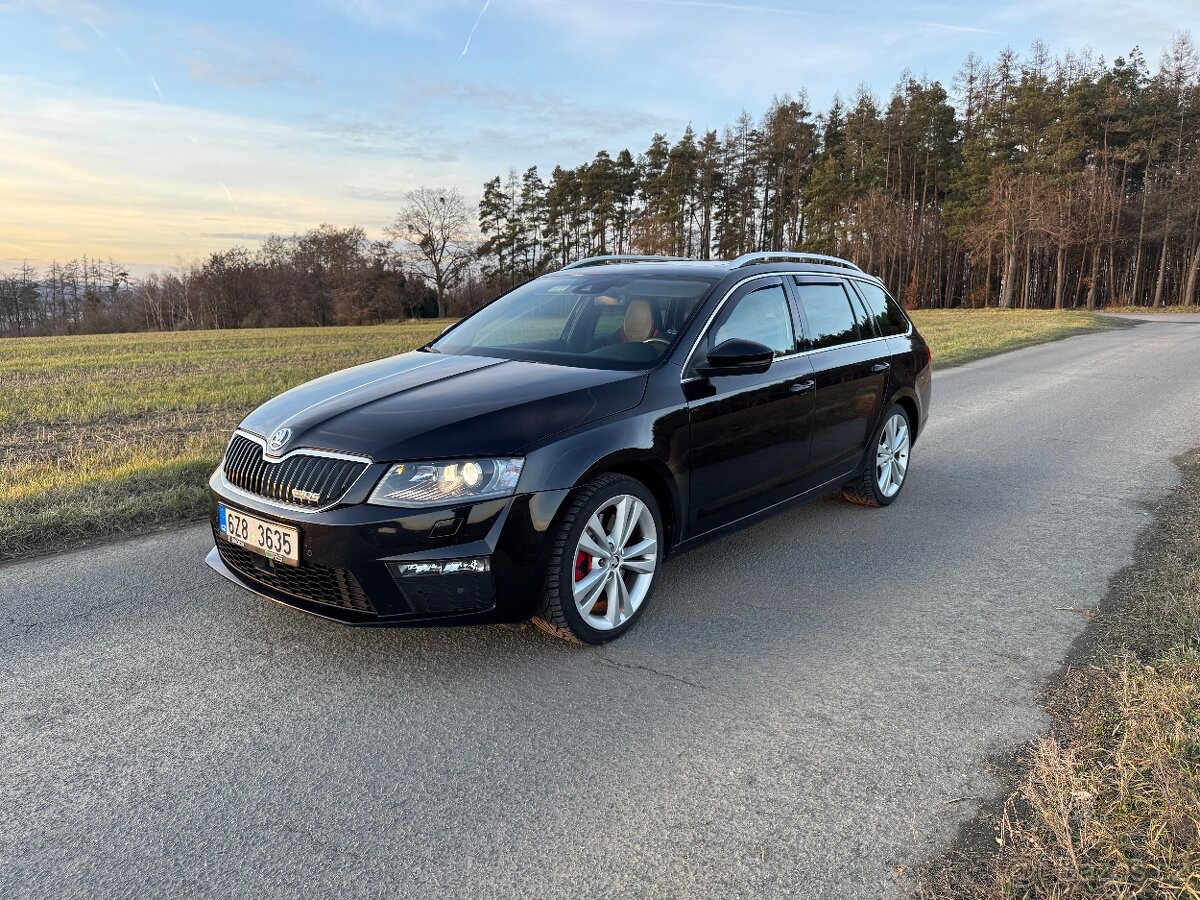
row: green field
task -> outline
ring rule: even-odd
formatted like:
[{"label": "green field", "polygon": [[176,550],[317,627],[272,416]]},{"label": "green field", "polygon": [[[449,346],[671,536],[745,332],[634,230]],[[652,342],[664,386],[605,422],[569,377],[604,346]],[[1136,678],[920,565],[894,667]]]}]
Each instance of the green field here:
[{"label": "green field", "polygon": [[[325,373],[420,346],[443,329],[446,321],[430,320],[415,324],[350,328],[246,330],[7,339],[0,340],[0,559],[37,553],[198,518],[206,510],[206,482],[232,430],[247,411],[280,391]],[[934,349],[935,365],[944,366],[1102,326],[1103,320],[1081,313],[991,311],[921,311],[913,316]]]}]

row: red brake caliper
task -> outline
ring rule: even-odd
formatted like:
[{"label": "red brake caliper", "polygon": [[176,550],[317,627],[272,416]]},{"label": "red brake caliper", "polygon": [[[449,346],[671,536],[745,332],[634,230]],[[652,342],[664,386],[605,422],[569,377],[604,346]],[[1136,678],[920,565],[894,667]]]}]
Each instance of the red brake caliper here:
[{"label": "red brake caliper", "polygon": [[575,564],[575,581],[578,582],[583,580],[592,569],[593,561],[592,557],[587,554],[583,551],[579,550],[576,557]]}]

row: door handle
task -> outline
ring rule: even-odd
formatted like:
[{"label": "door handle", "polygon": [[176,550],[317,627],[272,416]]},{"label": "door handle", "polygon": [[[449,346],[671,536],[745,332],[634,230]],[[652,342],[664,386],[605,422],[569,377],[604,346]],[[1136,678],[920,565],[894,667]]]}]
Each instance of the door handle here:
[{"label": "door handle", "polygon": [[890,363],[884,362],[874,364],[871,368],[871,373],[882,373],[888,371],[891,367]]},{"label": "door handle", "polygon": [[799,382],[795,382],[790,385],[789,391],[793,393],[804,393],[812,390],[815,386],[815,380],[806,380]]}]

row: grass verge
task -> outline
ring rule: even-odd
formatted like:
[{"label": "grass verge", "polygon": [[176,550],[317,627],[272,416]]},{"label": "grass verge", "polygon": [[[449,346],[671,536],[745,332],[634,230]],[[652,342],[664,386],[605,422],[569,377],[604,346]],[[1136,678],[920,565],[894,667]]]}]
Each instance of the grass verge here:
[{"label": "grass verge", "polygon": [[924,900],[1027,898],[1169,898],[1200,899],[1200,451],[1181,459],[1182,486],[1158,506],[1155,521],[1140,538],[1133,563],[1114,579],[1104,603],[1072,652],[1073,660],[1045,695],[1054,728],[1027,748],[1013,791],[991,824],[992,850],[983,853],[980,833],[964,833],[961,847],[930,868],[918,893]]},{"label": "grass verge", "polygon": [[918,328],[934,350],[934,366],[953,366],[1010,350],[1056,340],[1088,331],[1121,326],[1113,320],[1087,313],[1043,310],[962,309],[958,310],[920,310],[910,313]]},{"label": "grass verge", "polygon": [[[217,463],[230,431],[250,409],[283,390],[327,372],[408,350],[427,342],[447,325],[445,320],[389,326],[304,329],[269,329],[8,339],[0,341],[0,561],[140,532],[204,516],[206,476]],[[913,313],[919,327],[933,347],[936,366],[945,367],[1006,350],[1110,325],[1112,321],[1077,313],[983,310],[932,310]]]},{"label": "grass verge", "polygon": [[1195,305],[1185,306],[1176,305],[1176,306],[1151,307],[1145,306],[1120,306],[1106,307],[1100,312],[1109,313],[1115,313],[1144,315],[1171,314],[1200,314],[1200,306]]}]

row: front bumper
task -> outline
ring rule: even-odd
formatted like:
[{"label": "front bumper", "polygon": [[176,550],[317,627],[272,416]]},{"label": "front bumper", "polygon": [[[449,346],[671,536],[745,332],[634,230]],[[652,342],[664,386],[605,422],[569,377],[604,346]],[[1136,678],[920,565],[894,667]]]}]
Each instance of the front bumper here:
[{"label": "front bumper", "polygon": [[[210,515],[216,544],[205,561],[224,577],[267,599],[346,624],[381,626],[522,622],[534,613],[542,592],[554,526],[567,491],[548,491],[446,508],[409,510],[350,504],[316,513],[283,508],[262,499],[224,490],[219,470],[210,481]],[[300,529],[301,566],[278,565],[230,543],[219,535],[217,507],[222,504]],[[488,571],[414,575],[401,573],[403,563],[486,558]]]}]

